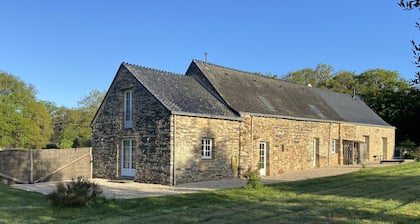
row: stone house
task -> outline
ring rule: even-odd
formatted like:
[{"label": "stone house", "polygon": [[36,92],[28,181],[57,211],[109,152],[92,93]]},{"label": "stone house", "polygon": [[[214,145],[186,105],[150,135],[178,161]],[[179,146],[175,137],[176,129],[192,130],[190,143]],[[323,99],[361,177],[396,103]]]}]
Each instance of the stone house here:
[{"label": "stone house", "polygon": [[231,178],[237,177],[250,170],[259,170],[261,175],[273,176],[292,170],[370,162],[393,158],[394,146],[395,128],[384,121],[376,114],[358,97],[291,83],[229,68],[193,60],[185,75],[180,75],[130,64],[122,63],[105,97],[92,122],[93,172],[94,177],[115,179],[128,178],[140,182],[173,185],[180,183]]}]

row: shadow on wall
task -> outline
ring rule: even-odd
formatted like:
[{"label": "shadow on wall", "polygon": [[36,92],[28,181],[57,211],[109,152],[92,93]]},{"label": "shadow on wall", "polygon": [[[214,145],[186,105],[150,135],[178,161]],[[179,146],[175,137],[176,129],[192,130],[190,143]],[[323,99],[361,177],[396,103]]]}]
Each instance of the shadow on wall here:
[{"label": "shadow on wall", "polygon": [[[177,147],[176,180],[177,184],[191,182],[213,180],[228,179],[233,178],[238,176],[238,151],[239,143],[236,144],[236,148],[232,146],[235,145],[235,141],[229,137],[229,130],[213,130],[209,127],[206,127],[199,130],[195,129],[195,132],[191,130],[187,133],[182,134],[191,136],[181,136],[177,140]],[[211,143],[211,150],[209,158],[202,157],[202,148],[209,147],[207,143]],[[191,142],[183,142],[179,139],[190,139]]]}]

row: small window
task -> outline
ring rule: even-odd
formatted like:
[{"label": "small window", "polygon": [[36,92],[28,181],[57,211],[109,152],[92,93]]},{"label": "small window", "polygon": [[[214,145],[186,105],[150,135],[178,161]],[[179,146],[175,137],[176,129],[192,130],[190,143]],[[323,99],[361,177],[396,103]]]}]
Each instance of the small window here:
[{"label": "small window", "polygon": [[132,128],[133,124],[132,107],[132,91],[130,90],[131,91],[126,91],[124,94],[124,127],[127,128]]},{"label": "small window", "polygon": [[331,153],[336,153],[337,151],[337,140],[336,139],[332,139],[331,144]]},{"label": "small window", "polygon": [[201,149],[202,155],[202,159],[212,159],[212,139],[202,139]]}]

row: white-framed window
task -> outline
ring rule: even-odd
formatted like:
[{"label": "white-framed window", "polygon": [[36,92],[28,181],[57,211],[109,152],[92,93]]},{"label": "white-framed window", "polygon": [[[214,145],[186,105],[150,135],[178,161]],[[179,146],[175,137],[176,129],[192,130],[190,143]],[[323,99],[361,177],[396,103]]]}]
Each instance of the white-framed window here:
[{"label": "white-framed window", "polygon": [[130,90],[124,92],[124,128],[132,128],[133,124],[133,120],[132,101],[132,91]]},{"label": "white-framed window", "polygon": [[212,159],[212,139],[204,138],[203,138],[201,142],[201,158],[204,159]]},{"label": "white-framed window", "polygon": [[337,139],[332,139],[331,142],[331,153],[336,153],[337,151],[337,141],[338,143]]}]

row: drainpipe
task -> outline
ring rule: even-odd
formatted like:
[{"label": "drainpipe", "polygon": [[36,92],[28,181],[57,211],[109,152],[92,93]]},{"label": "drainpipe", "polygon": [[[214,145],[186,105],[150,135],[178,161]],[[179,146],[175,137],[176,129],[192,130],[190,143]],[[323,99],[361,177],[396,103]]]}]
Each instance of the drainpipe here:
[{"label": "drainpipe", "polygon": [[329,144],[328,151],[328,162],[327,166],[330,166],[330,153],[332,146],[332,122],[330,122],[329,135],[329,142],[328,146]]},{"label": "drainpipe", "polygon": [[176,183],[176,115],[173,115],[173,184],[175,187]]},{"label": "drainpipe", "polygon": [[340,158],[344,155],[342,155],[344,151],[343,148],[342,138],[341,133],[341,124],[340,122],[338,127],[339,127],[338,133],[339,135],[339,147],[340,145],[339,149],[338,164],[341,165],[342,165],[342,158]]}]

